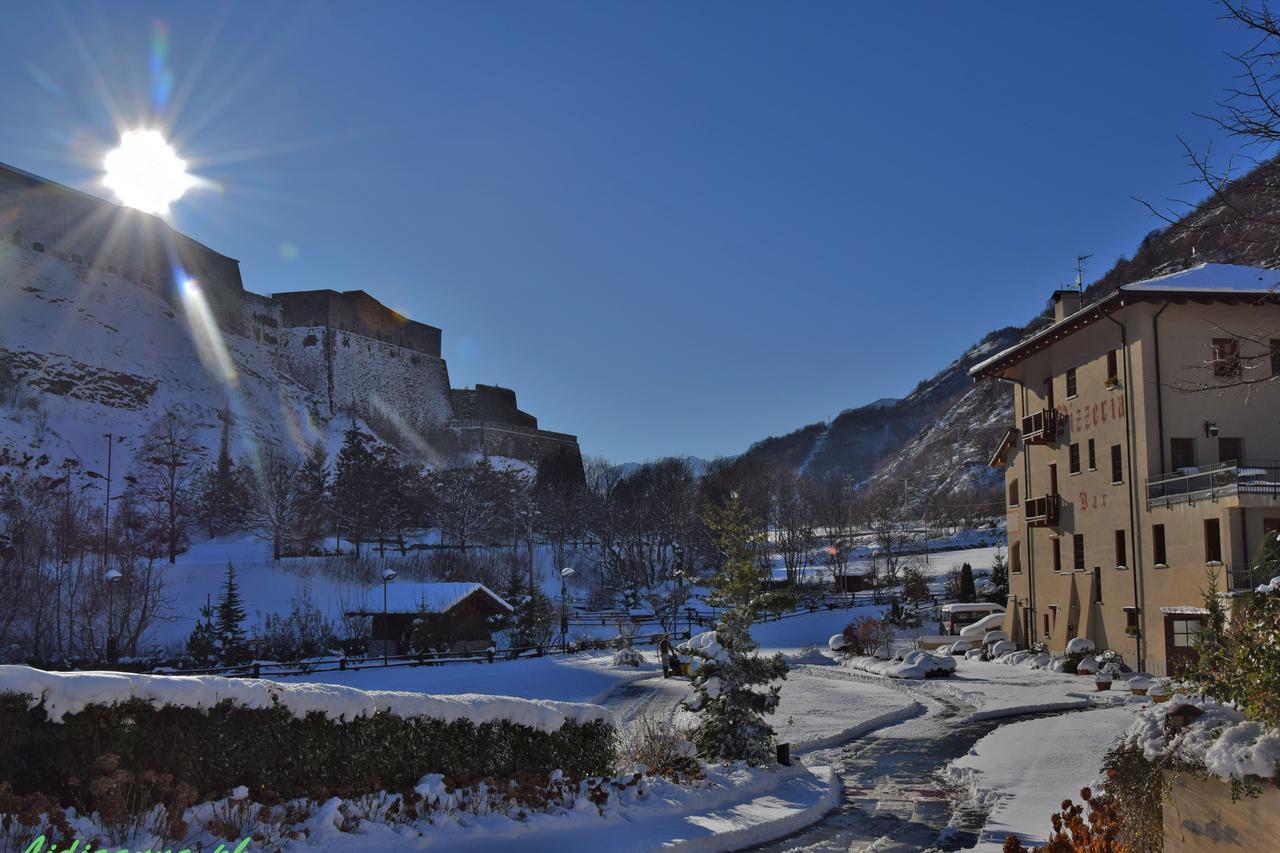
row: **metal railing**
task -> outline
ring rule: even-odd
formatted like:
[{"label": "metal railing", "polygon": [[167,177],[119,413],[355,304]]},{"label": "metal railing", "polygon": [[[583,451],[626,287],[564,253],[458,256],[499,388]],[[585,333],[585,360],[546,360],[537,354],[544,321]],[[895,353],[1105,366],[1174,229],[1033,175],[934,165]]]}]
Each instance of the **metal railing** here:
[{"label": "metal railing", "polygon": [[1261,567],[1248,563],[1238,563],[1221,567],[1225,578],[1219,579],[1225,586],[1224,591],[1236,593],[1251,591],[1261,585],[1269,582],[1277,573],[1274,567]]},{"label": "metal railing", "polygon": [[1200,468],[1185,468],[1173,473],[1148,478],[1146,485],[1147,505],[1149,509],[1160,505],[1171,506],[1178,503],[1193,503],[1198,500],[1216,500],[1221,497],[1245,494],[1280,495],[1280,466],[1274,463],[1256,464],[1230,461]]}]

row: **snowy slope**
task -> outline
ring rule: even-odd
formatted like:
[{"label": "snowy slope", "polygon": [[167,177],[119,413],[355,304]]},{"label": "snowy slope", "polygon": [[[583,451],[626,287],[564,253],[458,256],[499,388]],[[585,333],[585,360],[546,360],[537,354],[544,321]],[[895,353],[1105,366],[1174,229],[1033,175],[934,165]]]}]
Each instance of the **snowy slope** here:
[{"label": "snowy slope", "polygon": [[106,432],[117,436],[112,462],[117,474],[126,471],[144,433],[159,414],[170,409],[197,424],[202,445],[216,450],[221,435],[223,410],[232,413],[232,453],[240,456],[261,443],[287,443],[299,449],[329,433],[315,396],[284,374],[271,345],[249,337],[193,329],[186,316],[200,316],[200,310],[180,312],[157,293],[105,271],[80,267],[7,243],[0,243],[0,355],[7,357],[18,385],[0,404],[0,454],[7,450],[9,461],[45,457],[49,466],[74,457],[90,470],[106,472]]}]

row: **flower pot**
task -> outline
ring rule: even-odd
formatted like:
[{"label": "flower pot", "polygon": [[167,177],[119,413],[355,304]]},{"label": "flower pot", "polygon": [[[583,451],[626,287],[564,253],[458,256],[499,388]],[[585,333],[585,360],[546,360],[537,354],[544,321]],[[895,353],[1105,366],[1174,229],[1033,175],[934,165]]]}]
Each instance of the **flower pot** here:
[{"label": "flower pot", "polygon": [[1132,696],[1145,696],[1147,693],[1147,687],[1131,687],[1130,689]]},{"label": "flower pot", "polygon": [[1102,692],[1111,690],[1112,682],[1110,681],[1096,681],[1095,684],[1097,692]]},{"label": "flower pot", "polygon": [[1162,703],[1168,700],[1169,698],[1168,694],[1162,693],[1158,693],[1156,694],[1151,694],[1150,697],[1155,703]]}]

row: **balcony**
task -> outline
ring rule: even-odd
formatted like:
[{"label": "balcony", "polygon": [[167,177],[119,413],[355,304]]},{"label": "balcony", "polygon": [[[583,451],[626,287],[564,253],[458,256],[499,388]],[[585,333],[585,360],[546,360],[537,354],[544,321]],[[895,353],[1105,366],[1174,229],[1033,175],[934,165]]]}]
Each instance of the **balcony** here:
[{"label": "balcony", "polygon": [[1217,564],[1218,585],[1220,593],[1234,593],[1251,592],[1261,585],[1267,584],[1271,579],[1277,575],[1277,570],[1273,567],[1257,566],[1250,563],[1236,563],[1228,565]]},{"label": "balcony", "polygon": [[1044,409],[1023,417],[1021,427],[1024,444],[1050,444],[1056,440],[1060,415],[1056,409]]},{"label": "balcony", "polygon": [[1025,501],[1024,520],[1027,527],[1043,527],[1056,526],[1059,520],[1060,502],[1060,496],[1055,494],[1028,499]]},{"label": "balcony", "polygon": [[1223,497],[1253,494],[1280,496],[1280,465],[1227,462],[1201,468],[1185,468],[1170,474],[1148,478],[1146,486],[1147,509],[1163,506],[1170,507],[1176,504],[1193,504],[1201,499],[1215,501]]}]

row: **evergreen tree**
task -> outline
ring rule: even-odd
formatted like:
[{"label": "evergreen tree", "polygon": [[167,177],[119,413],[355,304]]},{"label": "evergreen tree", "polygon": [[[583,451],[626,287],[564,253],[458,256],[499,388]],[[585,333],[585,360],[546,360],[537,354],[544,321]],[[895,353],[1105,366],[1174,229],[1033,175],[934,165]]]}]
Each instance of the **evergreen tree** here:
[{"label": "evergreen tree", "polygon": [[522,646],[542,646],[547,644],[554,638],[557,628],[557,616],[554,605],[549,597],[537,584],[528,583],[515,614],[515,634],[516,644]]},{"label": "evergreen tree", "polygon": [[186,650],[188,658],[198,667],[207,667],[216,662],[219,648],[213,622],[214,610],[210,604],[206,603],[200,610],[200,616],[189,637],[186,644]]},{"label": "evergreen tree", "polygon": [[744,760],[757,765],[771,762],[774,731],[763,717],[777,709],[779,686],[771,683],[786,676],[788,667],[780,653],[768,658],[755,654],[757,647],[750,634],[750,625],[761,613],[785,609],[785,596],[761,591],[759,574],[752,558],[757,533],[747,512],[735,492],[723,507],[710,509],[706,523],[715,537],[721,557],[720,569],[710,583],[712,590],[708,601],[722,610],[716,630],[692,640],[689,647],[706,660],[693,678],[694,696],[688,706],[700,716],[692,738],[701,756],[712,761]]},{"label": "evergreen tree", "polygon": [[971,565],[967,562],[962,564],[960,574],[959,601],[967,603],[975,602],[977,598],[976,588],[973,570]]},{"label": "evergreen tree", "polygon": [[244,633],[243,626],[245,611],[236,580],[234,567],[229,561],[224,586],[217,605],[214,631],[222,662],[229,665],[234,665],[246,662],[251,658],[251,650]]},{"label": "evergreen tree", "polygon": [[251,498],[245,472],[233,463],[229,452],[230,428],[233,418],[229,410],[219,414],[223,424],[218,455],[213,465],[204,474],[201,488],[199,512],[210,537],[240,529],[244,527]]},{"label": "evergreen tree", "polygon": [[334,507],[339,529],[355,545],[356,557],[360,556],[362,544],[377,528],[381,486],[379,479],[382,466],[373,448],[374,437],[358,428],[354,422],[344,434],[344,441],[336,460],[333,489]]},{"label": "evergreen tree", "polygon": [[1008,567],[1003,554],[997,553],[993,559],[990,580],[992,589],[988,596],[988,601],[1003,606],[1007,604],[1009,589]]},{"label": "evergreen tree", "polygon": [[314,553],[317,545],[332,529],[332,517],[329,484],[329,468],[327,452],[323,443],[318,440],[312,447],[298,469],[292,534],[300,552],[307,555]]}]

